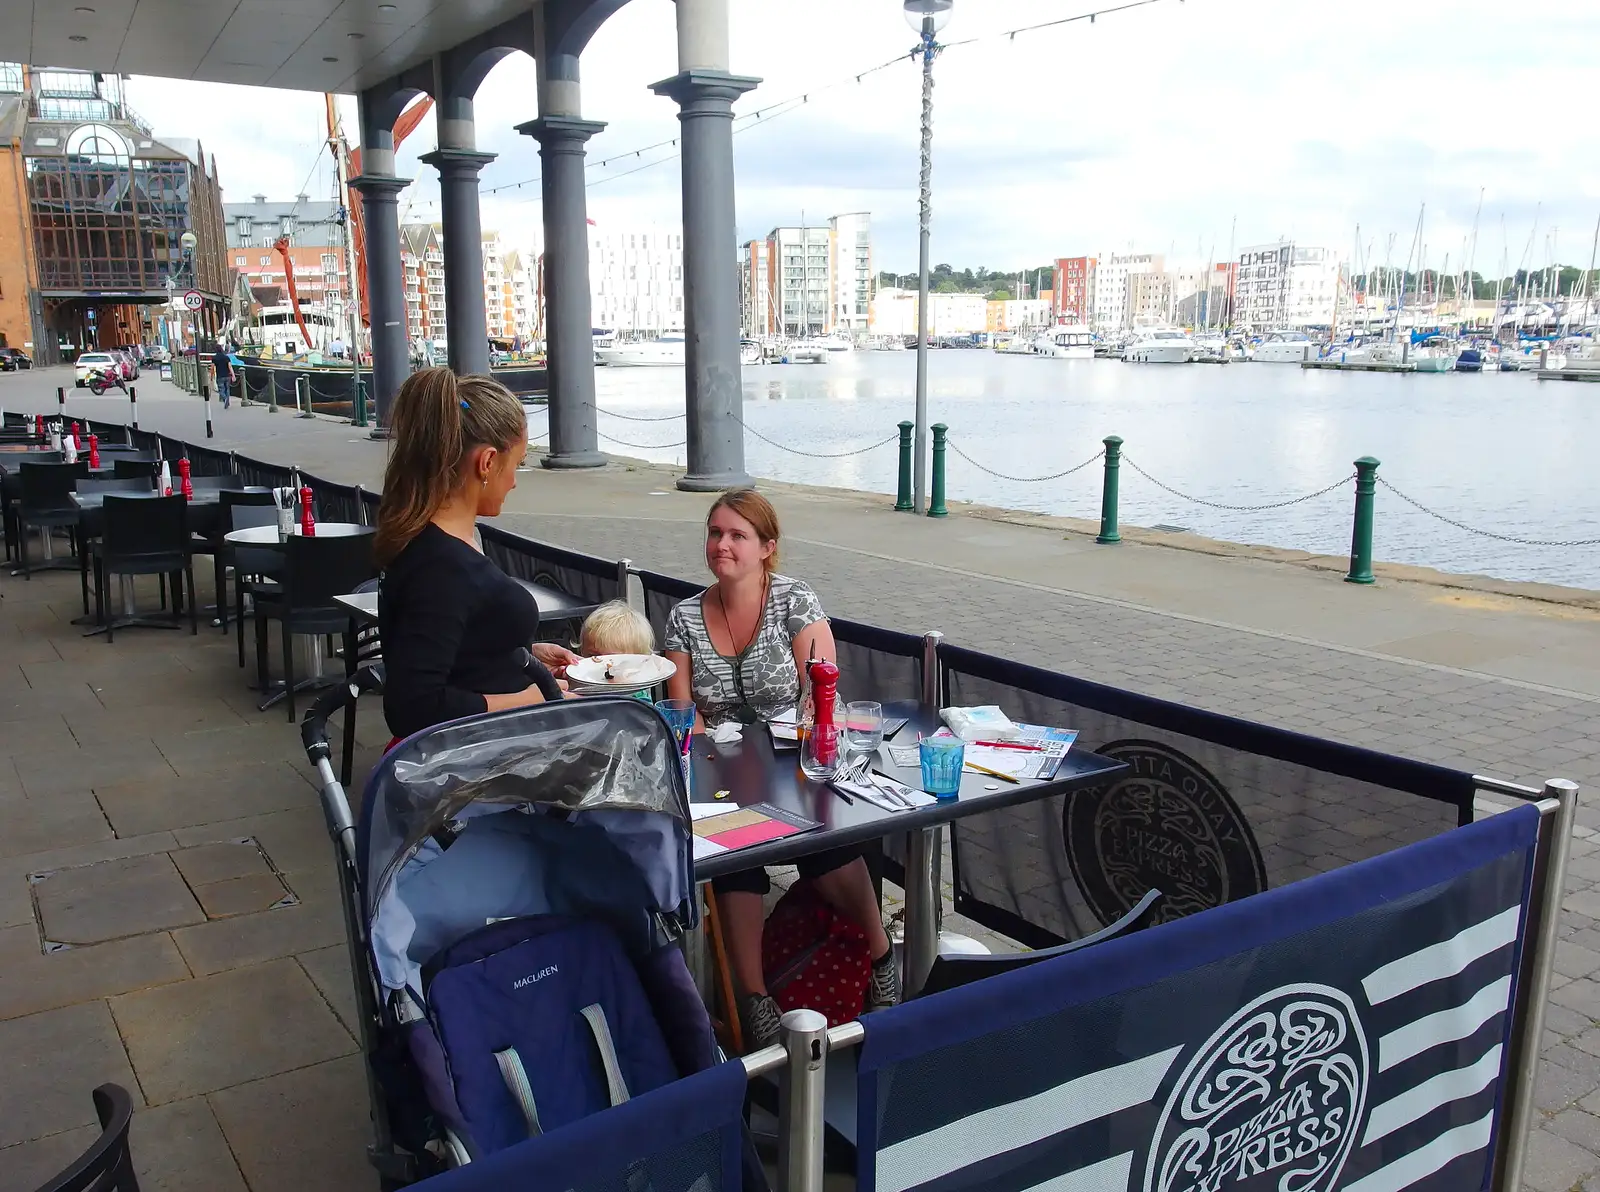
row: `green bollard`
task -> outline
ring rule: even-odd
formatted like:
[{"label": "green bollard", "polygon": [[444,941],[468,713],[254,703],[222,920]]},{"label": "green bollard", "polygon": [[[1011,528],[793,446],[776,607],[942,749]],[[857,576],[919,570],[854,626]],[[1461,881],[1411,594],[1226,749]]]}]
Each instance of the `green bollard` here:
[{"label": "green bollard", "polygon": [[936,423],[931,428],[933,437],[932,454],[932,470],[930,488],[930,504],[927,516],[939,518],[948,516],[945,500],[946,437],[948,428],[944,423]]},{"label": "green bollard", "polygon": [[1115,544],[1121,541],[1118,526],[1119,512],[1118,508],[1119,488],[1120,456],[1123,441],[1119,436],[1111,435],[1103,440],[1105,450],[1104,473],[1100,532],[1095,541],[1101,544]]},{"label": "green bollard", "polygon": [[897,499],[894,509],[898,511],[912,511],[914,507],[912,496],[912,457],[913,445],[912,440],[914,425],[910,420],[899,422],[899,463]]},{"label": "green bollard", "polygon": [[1374,584],[1373,565],[1373,525],[1375,504],[1376,476],[1380,461],[1370,456],[1363,456],[1353,462],[1357,470],[1356,483],[1356,496],[1350,567],[1346,582],[1365,584]]},{"label": "green bollard", "polygon": [[357,427],[364,427],[368,426],[367,405],[367,387],[365,381],[356,381],[355,386],[355,403],[353,425]]},{"label": "green bollard", "polygon": [[279,409],[277,395],[277,373],[268,370],[264,377],[268,398],[268,413],[277,413]]}]

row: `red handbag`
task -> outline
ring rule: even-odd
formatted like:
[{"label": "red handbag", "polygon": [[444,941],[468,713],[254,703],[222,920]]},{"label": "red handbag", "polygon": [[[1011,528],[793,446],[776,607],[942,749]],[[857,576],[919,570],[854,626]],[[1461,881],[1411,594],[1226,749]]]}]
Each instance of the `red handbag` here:
[{"label": "red handbag", "polygon": [[864,930],[823,900],[807,881],[797,882],[779,901],[765,923],[762,942],[762,961],[769,992],[783,1011],[807,1007],[823,1014],[831,1027],[858,1019],[862,1014],[871,977],[871,951]]}]

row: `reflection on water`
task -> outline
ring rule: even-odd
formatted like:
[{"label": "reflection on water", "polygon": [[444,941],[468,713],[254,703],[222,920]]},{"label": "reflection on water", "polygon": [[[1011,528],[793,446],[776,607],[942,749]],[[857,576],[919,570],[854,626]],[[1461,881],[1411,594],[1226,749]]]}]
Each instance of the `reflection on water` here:
[{"label": "reflection on water", "polygon": [[[1529,374],[1401,375],[1307,371],[1291,365],[1163,366],[1003,356],[984,351],[937,351],[930,354],[930,416],[949,425],[951,441],[979,464],[1016,478],[1055,473],[1094,454],[1107,434],[1123,436],[1125,457],[1181,493],[1233,505],[1272,503],[1322,488],[1351,471],[1354,458],[1371,453],[1382,461],[1381,475],[1422,503],[1478,528],[1555,541],[1600,536],[1600,498],[1590,459],[1600,431],[1600,386],[1539,382]],[[897,422],[913,417],[915,354],[867,352],[833,357],[823,364],[751,367],[743,371],[746,426],[783,445],[823,453],[863,448],[894,433]],[[1521,546],[1468,534],[1426,517],[1380,487],[1376,542],[1379,559],[1502,576],[1600,588],[1600,549]],[[1352,490],[1343,488],[1312,501],[1257,513],[1213,509],[1166,493],[1128,468],[1122,473],[1121,506],[1125,525],[1178,525],[1211,537],[1340,554],[1349,550]],[[682,420],[638,421],[682,412],[682,369],[597,369],[603,449],[682,465],[682,443]],[[1101,470],[1097,464],[1063,480],[1031,484],[990,475],[952,453],[948,470],[949,498],[1087,518],[1098,517]],[[795,456],[747,435],[747,463],[752,475],[893,493],[897,462],[893,445],[837,460]]]}]

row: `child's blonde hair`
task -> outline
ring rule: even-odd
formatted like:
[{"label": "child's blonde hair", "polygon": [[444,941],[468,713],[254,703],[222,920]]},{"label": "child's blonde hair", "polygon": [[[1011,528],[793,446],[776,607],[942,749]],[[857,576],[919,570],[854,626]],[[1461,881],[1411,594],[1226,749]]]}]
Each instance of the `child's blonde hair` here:
[{"label": "child's blonde hair", "polygon": [[583,623],[580,634],[580,653],[586,656],[601,654],[649,654],[654,652],[655,642],[653,630],[647,618],[623,601],[615,599],[596,608]]}]

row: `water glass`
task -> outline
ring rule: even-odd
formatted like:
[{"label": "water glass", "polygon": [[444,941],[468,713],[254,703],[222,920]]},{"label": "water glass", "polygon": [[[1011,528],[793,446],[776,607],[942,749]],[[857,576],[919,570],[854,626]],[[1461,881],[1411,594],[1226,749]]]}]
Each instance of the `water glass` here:
[{"label": "water glass", "polygon": [[964,760],[964,743],[960,738],[952,736],[924,737],[919,744],[922,786],[924,791],[942,800],[956,798],[959,791]]},{"label": "water glass", "polygon": [[868,701],[846,703],[845,712],[846,744],[851,751],[861,753],[875,752],[882,743],[884,719],[881,703]]},{"label": "water glass", "polygon": [[680,750],[692,732],[697,708],[692,700],[684,699],[666,699],[655,702],[655,706],[665,718],[671,727]]}]

